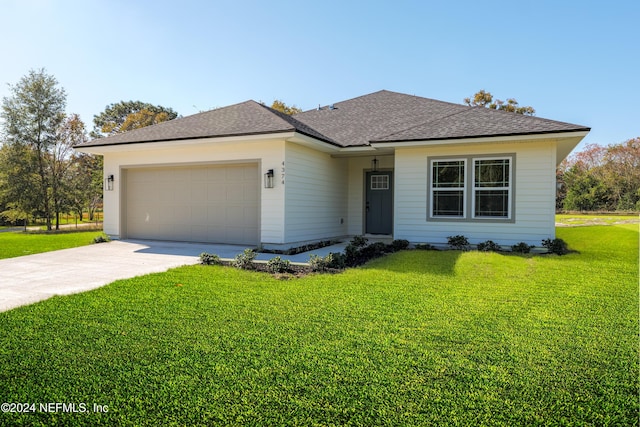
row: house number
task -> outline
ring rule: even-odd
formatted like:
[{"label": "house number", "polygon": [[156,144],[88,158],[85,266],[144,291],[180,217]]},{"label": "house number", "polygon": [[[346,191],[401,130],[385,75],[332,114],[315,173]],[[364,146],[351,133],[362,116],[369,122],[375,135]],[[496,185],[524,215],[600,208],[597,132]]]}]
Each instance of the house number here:
[{"label": "house number", "polygon": [[284,184],[285,184],[285,163],[283,160],[282,164],[281,173],[281,183]]}]

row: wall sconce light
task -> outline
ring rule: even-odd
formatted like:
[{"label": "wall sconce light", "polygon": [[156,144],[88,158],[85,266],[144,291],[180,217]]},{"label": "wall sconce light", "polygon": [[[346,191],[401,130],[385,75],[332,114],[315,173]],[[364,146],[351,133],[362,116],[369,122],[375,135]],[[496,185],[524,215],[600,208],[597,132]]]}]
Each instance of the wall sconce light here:
[{"label": "wall sconce light", "polygon": [[373,172],[377,172],[378,170],[378,161],[376,157],[374,157],[374,158],[371,162],[371,167]]},{"label": "wall sconce light", "polygon": [[274,169],[270,169],[265,173],[264,178],[264,187],[267,188],[273,188],[274,186]]},{"label": "wall sconce light", "polygon": [[114,176],[113,174],[109,174],[107,178],[107,185],[106,187],[107,191],[113,191],[114,185]]}]

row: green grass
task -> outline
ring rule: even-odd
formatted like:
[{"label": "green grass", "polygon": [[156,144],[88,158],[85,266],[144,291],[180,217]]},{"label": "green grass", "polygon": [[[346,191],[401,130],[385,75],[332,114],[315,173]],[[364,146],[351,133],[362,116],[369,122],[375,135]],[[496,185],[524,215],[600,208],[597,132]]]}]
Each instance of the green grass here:
[{"label": "green grass", "polygon": [[579,252],[564,256],[516,256],[491,253],[405,251],[337,275],[317,275],[295,280],[276,280],[267,275],[220,267],[192,266],[118,282],[88,293],[55,298],[0,314],[0,400],[7,402],[63,402],[108,405],[108,413],[0,414],[2,425],[335,425],[389,425],[505,425],[636,425],[638,421],[638,225],[562,228],[557,234]]},{"label": "green grass", "polygon": [[634,222],[636,223],[640,222],[640,215],[628,215],[606,214],[556,214],[556,223],[566,225],[611,225],[626,222]]},{"label": "green grass", "polygon": [[0,233],[0,259],[9,258],[70,248],[91,244],[94,238],[103,234],[102,232],[90,231],[92,232],[77,232],[43,233],[6,232]]}]

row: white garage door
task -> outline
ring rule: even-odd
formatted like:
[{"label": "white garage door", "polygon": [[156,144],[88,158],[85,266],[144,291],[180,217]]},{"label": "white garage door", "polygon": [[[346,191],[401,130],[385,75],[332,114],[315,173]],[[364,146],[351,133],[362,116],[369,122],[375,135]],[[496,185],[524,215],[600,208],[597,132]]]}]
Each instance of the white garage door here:
[{"label": "white garage door", "polygon": [[127,169],[126,174],[125,217],[126,231],[127,238],[255,245],[259,242],[259,218],[260,182],[257,164],[235,164],[227,165]]}]

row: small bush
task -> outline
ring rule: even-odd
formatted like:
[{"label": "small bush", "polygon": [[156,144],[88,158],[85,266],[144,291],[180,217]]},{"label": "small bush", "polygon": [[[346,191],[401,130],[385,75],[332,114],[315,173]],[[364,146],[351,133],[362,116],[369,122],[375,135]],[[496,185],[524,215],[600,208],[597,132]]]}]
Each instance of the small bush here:
[{"label": "small bush", "polygon": [[393,250],[394,251],[398,251],[403,250],[408,248],[410,243],[408,240],[402,239],[396,239],[391,242],[391,246]]},{"label": "small bush", "polygon": [[478,251],[487,252],[499,252],[501,249],[499,245],[494,242],[490,240],[487,240],[487,241],[480,243],[476,246]]},{"label": "small bush", "polygon": [[254,269],[253,261],[258,254],[252,249],[245,249],[242,253],[237,255],[232,262],[233,266],[240,269],[249,270]]},{"label": "small bush", "polygon": [[361,251],[363,258],[365,258],[364,262],[374,258],[379,257],[390,251],[389,250],[391,247],[387,245],[383,242],[376,242],[362,248]]},{"label": "small bush", "polygon": [[200,254],[200,263],[203,265],[220,265],[221,261],[219,256],[215,254],[211,254],[204,252]]},{"label": "small bush", "polygon": [[334,269],[341,270],[346,267],[345,258],[344,254],[340,253],[336,253],[330,252],[324,259],[329,269]]},{"label": "small bush", "polygon": [[312,271],[317,272],[325,272],[331,270],[341,270],[346,267],[345,260],[345,255],[338,253],[334,253],[332,252],[325,256],[326,257],[321,257],[317,255],[311,255],[309,261],[309,265]]},{"label": "small bush", "polygon": [[554,239],[546,239],[542,241],[542,246],[548,250],[548,253],[554,254],[561,255],[568,253],[568,247],[566,242],[561,239],[558,238]]},{"label": "small bush", "polygon": [[437,251],[438,249],[434,246],[430,244],[416,244],[415,247],[416,250],[422,250],[433,251]]},{"label": "small bush", "polygon": [[97,236],[93,239],[93,242],[94,244],[103,243],[109,242],[110,240],[108,236],[104,234]]},{"label": "small bush", "polygon": [[363,236],[354,236],[350,242],[350,245],[352,245],[356,247],[363,247],[367,245],[368,239]]},{"label": "small bush", "polygon": [[275,274],[280,273],[286,273],[291,271],[291,265],[289,260],[284,260],[277,256],[267,261],[267,270],[271,273]]},{"label": "small bush", "polygon": [[531,249],[535,248],[536,247],[532,245],[528,245],[528,244],[524,242],[520,242],[520,243],[511,246],[512,252],[517,253],[525,254],[530,253]]},{"label": "small bush", "polygon": [[311,254],[308,263],[311,270],[311,271],[318,272],[322,272],[326,271],[328,267],[324,261],[323,257],[313,254]]},{"label": "small bush", "polygon": [[448,245],[452,248],[458,250],[468,250],[469,248],[469,242],[467,238],[465,236],[461,235],[457,235],[455,236],[451,236],[447,237]]},{"label": "small bush", "polygon": [[344,251],[345,257],[345,262],[347,266],[355,266],[360,264],[363,262],[362,259],[363,257],[362,252],[363,246],[358,246],[352,243],[351,243],[346,246]]}]

